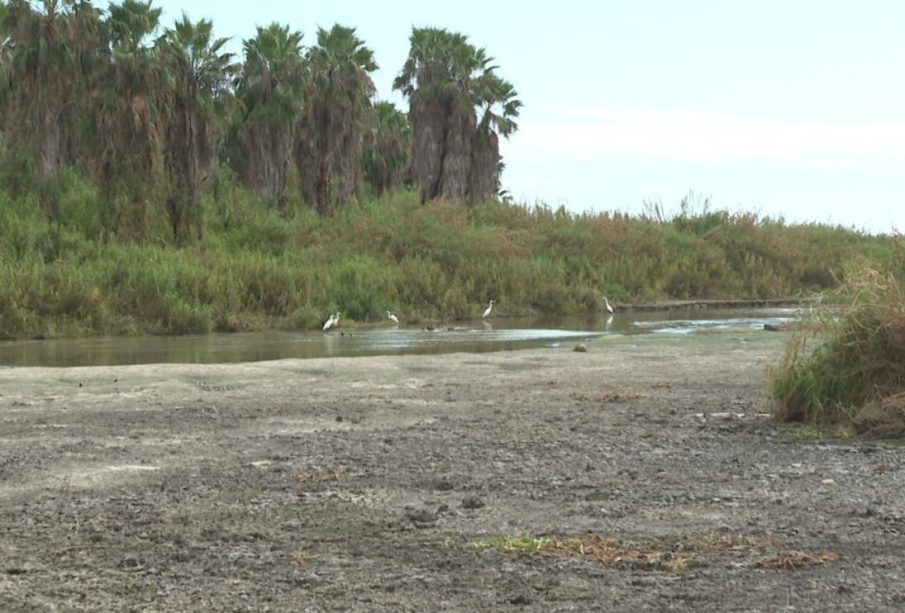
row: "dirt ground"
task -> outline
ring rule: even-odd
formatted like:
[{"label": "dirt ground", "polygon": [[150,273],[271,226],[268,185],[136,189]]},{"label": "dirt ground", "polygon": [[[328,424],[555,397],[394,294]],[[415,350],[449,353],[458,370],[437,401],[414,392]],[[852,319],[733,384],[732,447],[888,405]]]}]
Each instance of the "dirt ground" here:
[{"label": "dirt ground", "polygon": [[905,609],[905,463],[901,445],[815,438],[811,430],[778,425],[769,416],[764,391],[765,368],[781,353],[784,333],[740,331],[712,335],[609,337],[591,341],[585,354],[562,348],[481,354],[288,360],[242,364],[0,369],[0,610],[118,611],[453,610],[854,610]]}]

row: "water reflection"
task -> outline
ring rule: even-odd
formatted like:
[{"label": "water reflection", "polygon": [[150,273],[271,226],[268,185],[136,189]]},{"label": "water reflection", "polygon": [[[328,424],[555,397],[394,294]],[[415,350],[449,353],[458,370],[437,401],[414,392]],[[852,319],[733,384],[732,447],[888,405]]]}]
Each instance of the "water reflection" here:
[{"label": "water reflection", "polygon": [[415,327],[387,323],[370,328],[344,329],[342,325],[331,331],[237,333],[171,337],[127,337],[0,342],[0,366],[70,366],[160,363],[206,363],[255,361],[276,359],[395,354],[414,354],[456,352],[489,352],[535,347],[571,347],[572,343],[602,335],[658,333],[687,334],[709,329],[738,328],[757,329],[768,323],[780,323],[794,317],[795,309],[763,309],[748,311],[700,309],[684,311],[623,313],[602,317],[549,317],[537,319],[498,318],[493,321],[437,324],[433,326]]}]

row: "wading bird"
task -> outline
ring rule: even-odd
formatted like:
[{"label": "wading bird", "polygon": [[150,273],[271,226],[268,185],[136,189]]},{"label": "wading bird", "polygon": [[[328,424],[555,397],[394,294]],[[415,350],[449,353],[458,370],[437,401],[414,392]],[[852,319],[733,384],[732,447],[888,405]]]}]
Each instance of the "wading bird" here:
[{"label": "wading bird", "polygon": [[386,315],[388,319],[389,319],[395,324],[399,324],[399,321],[396,315],[389,311],[386,311]]},{"label": "wading bird", "polygon": [[336,312],[335,314],[331,314],[323,325],[322,328],[323,331],[326,331],[333,327],[334,327],[338,324],[340,317],[340,312]]},{"label": "wading bird", "polygon": [[605,308],[607,312],[607,313],[612,314],[614,311],[613,307],[609,303],[607,298],[605,296]]},{"label": "wading bird", "polygon": [[495,300],[490,300],[488,306],[485,310],[482,315],[482,319],[488,317],[491,313],[493,307],[494,301]]}]

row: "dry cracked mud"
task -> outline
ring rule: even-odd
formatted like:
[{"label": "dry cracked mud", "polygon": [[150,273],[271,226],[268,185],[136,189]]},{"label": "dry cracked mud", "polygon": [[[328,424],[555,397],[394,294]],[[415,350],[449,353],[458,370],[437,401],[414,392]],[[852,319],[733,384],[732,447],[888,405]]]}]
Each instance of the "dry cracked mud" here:
[{"label": "dry cracked mud", "polygon": [[764,390],[765,370],[782,352],[783,333],[732,331],[716,335],[608,337],[590,341],[584,354],[567,347],[484,354],[286,360],[242,364],[0,369],[0,608],[13,611],[558,610],[900,610],[905,607],[905,463],[900,445],[821,437],[771,420]]}]

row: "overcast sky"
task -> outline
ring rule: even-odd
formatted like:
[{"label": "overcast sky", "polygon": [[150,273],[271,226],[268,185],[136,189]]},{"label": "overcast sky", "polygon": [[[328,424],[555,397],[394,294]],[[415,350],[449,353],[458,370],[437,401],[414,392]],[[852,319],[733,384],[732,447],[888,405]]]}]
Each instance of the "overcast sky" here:
[{"label": "overcast sky", "polygon": [[226,2],[209,0],[170,0],[154,2],[164,8],[166,26],[184,10],[192,18],[212,18],[217,35],[233,37],[236,51],[258,26],[278,21],[304,33],[303,44],[314,44],[317,26],[351,25],[374,52],[381,69],[374,75],[379,97],[405,105],[390,86],[406,57],[411,26],[437,26],[461,32],[496,59],[500,74],[514,84],[524,105],[519,131],[503,144],[503,185],[518,202],[563,205],[573,211],[641,211],[645,202],[657,202],[669,212],[676,211],[683,196],[693,191],[699,199],[709,197],[714,208],[753,212],[797,222],[827,222],[877,232],[905,231],[905,2],[898,0],[657,0],[524,2],[467,0],[445,3],[405,0],[373,2],[347,0]]}]

